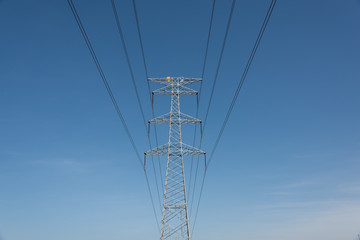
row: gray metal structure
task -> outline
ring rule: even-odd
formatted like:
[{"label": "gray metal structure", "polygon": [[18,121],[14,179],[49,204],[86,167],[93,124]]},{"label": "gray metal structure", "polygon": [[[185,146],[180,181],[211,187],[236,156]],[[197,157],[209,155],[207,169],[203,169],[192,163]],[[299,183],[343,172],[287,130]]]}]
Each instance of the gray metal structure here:
[{"label": "gray metal structure", "polygon": [[152,92],[154,94],[171,96],[171,102],[170,113],[157,117],[149,121],[149,123],[165,124],[169,124],[169,137],[167,143],[145,152],[145,160],[147,155],[154,155],[167,156],[167,163],[164,196],[160,240],[190,240],[189,220],[186,193],[184,164],[183,157],[191,155],[205,155],[205,152],[192,146],[182,143],[181,124],[201,124],[201,120],[195,118],[180,112],[180,95],[197,95],[198,92],[185,86],[203,80],[199,78],[169,77],[165,78],[148,78],[149,81],[165,85],[165,86]]}]

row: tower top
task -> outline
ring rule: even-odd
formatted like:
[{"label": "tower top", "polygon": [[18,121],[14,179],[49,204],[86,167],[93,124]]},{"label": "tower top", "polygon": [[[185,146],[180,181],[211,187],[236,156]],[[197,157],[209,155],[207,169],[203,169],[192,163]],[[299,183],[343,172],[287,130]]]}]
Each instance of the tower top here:
[{"label": "tower top", "polygon": [[177,77],[173,77],[167,76],[169,77],[159,78],[148,78],[148,82],[149,81],[157,83],[166,85],[170,85],[174,83],[182,85],[189,85],[196,82],[202,81],[202,78],[193,78]]}]

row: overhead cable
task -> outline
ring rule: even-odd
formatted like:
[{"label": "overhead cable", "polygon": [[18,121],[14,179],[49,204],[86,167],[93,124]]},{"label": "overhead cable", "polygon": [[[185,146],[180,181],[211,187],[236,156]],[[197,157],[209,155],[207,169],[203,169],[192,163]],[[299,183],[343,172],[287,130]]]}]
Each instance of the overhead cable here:
[{"label": "overhead cable", "polygon": [[210,155],[209,161],[208,162],[207,167],[204,173],[201,186],[199,199],[198,202],[193,225],[193,229],[194,229],[196,222],[197,217],[202,194],[205,180],[207,171],[215,152],[222,135],[230,116],[242,86],[245,80],[250,67],[255,55],[260,43],[269,21],[272,14],[274,8],[276,4],[277,0],[272,0],[269,7],[261,28],[258,35],[247,63],[241,78],[239,82],[233,98],[228,110],[228,111],[224,120],[220,131],[217,138],[213,149]]},{"label": "overhead cable", "polygon": [[[144,50],[142,37],[139,19],[137,9],[135,0],[132,0],[137,29],[140,44],[140,48],[141,50],[143,63],[145,72],[147,85],[150,102],[152,110],[152,117],[155,118],[154,108],[152,102],[152,96],[150,86],[148,79],[149,78],[147,65],[146,63],[145,52]],[[162,189],[163,193],[164,191],[164,185],[162,175],[162,169],[160,161],[160,157],[158,155],[158,162],[160,174],[160,178]],[[157,129],[156,125],[154,125],[155,139],[156,143],[156,147],[159,146],[158,142],[158,138]]]},{"label": "overhead cable", "polygon": [[142,161],[138,150],[124,118],[122,114],[115,98],[110,87],[99,61],[97,57],[83,25],[78,14],[74,4],[72,0],[67,0],[67,1],[75,19],[80,30],[91,55],[96,66],[110,98],[119,117],[121,121],[126,133],[129,140],[138,159],[142,169],[144,170],[144,172],[148,188],[156,221],[159,231],[160,229],[153,199],[151,191],[147,174],[143,167]]},{"label": "overhead cable", "polygon": [[141,102],[137,87],[135,80],[134,73],[131,65],[129,56],[126,45],[124,36],[120,23],[119,17],[116,9],[115,2],[114,0],[111,0],[112,7],[119,34],[120,36],[123,49],[125,55],[131,78],[131,79],[135,92],[138,103],[141,113],[143,119],[144,125],[146,131],[147,133],[147,127],[146,120]]},{"label": "overhead cable", "polygon": [[[120,37],[123,49],[126,59],[131,78],[132,82],[136,95],[138,103],[139,109],[140,109],[144,124],[145,130],[147,136],[150,149],[152,149],[152,146],[150,136],[148,133],[148,128],[146,122],[144,113],[140,99],[133,71],[128,52],[126,44],[125,39],[121,26],[120,21],[114,0],[111,0],[111,3],[115,19]],[[153,168],[156,187],[159,202],[160,210],[161,213],[161,202],[159,189],[158,185],[157,174],[155,169],[155,165],[153,160],[153,156],[151,156],[152,164]],[[161,172],[160,175],[161,177]]]},{"label": "overhead cable", "polygon": [[[212,27],[214,13],[216,0],[213,0],[211,13],[208,31],[206,46],[205,51],[203,64],[201,78],[204,79],[205,70],[206,66],[208,53],[210,38]],[[192,156],[190,169],[189,188],[189,193],[191,193],[192,172],[193,170],[193,162],[194,156]],[[203,84],[203,79],[200,84],[199,95],[198,100],[198,104],[197,106],[199,106],[201,97],[202,88]],[[194,135],[193,140],[193,147],[195,144],[197,132],[197,125],[195,125]],[[198,157],[196,167],[195,178],[196,178],[198,166],[199,164],[199,159]],[[196,118],[198,118],[198,107],[197,107],[196,114]]]},{"label": "overhead cable", "polygon": [[[205,50],[204,59],[202,70],[201,78],[203,79],[204,77],[206,67],[208,52],[209,47],[210,39],[212,28],[214,12],[215,8],[216,0],[213,0],[211,14],[209,26],[207,39],[206,46]],[[203,81],[202,80],[200,84],[199,97],[199,103],[200,101],[200,100],[202,88]]]},{"label": "overhead cable", "polygon": [[[234,8],[235,8],[236,0],[233,0],[232,3],[227,23],[226,28],[226,29],[223,41],[222,46],[219,57],[215,76],[213,83],[210,97],[206,112],[206,113],[202,130],[202,134],[203,133],[200,137],[200,143],[199,147],[200,149],[202,145],[203,135],[205,130],[207,119],[212,101],[217,80],[222,60],[223,55],[225,48],[226,43],[231,24]],[[195,176],[192,198],[190,206],[190,215],[192,212],[192,208],[194,199],[196,183],[197,178]],[[197,161],[197,165],[196,169],[198,169],[198,163]],[[213,4],[213,8],[215,6],[214,2]]]},{"label": "overhead cable", "polygon": [[231,24],[233,13],[234,8],[236,3],[236,0],[233,0],[232,3],[230,12],[229,16],[225,33],[224,38],[222,45],[221,51],[220,53],[218,62],[214,79],[212,87],[208,105],[207,107],[206,114],[204,120],[203,129],[203,133],[204,133],[208,116],[212,101],[215,89],[216,84],[218,77],[221,64],[226,43]]},{"label": "overhead cable", "polygon": [[255,55],[260,43],[267,26],[271,16],[277,0],[272,0],[272,1],[269,8],[265,18],[263,22],[262,26],[255,43],[253,47],[252,51],[245,68],[243,73],[239,82],[233,98],[230,105],[220,131],[217,138],[214,146],[210,155],[208,165],[210,164],[217,147],[231,114],[234,106],[238,97],[240,91],[245,80]]}]

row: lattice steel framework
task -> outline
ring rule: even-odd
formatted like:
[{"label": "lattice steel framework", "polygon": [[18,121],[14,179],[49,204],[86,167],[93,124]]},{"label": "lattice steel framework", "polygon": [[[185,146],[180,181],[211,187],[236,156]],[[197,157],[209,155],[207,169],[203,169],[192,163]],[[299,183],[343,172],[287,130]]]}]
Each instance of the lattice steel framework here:
[{"label": "lattice steel framework", "polygon": [[204,155],[204,159],[206,152],[191,146],[183,143],[181,135],[181,124],[193,124],[197,123],[201,124],[201,120],[195,118],[180,112],[180,95],[197,95],[198,92],[185,86],[203,80],[198,78],[168,77],[166,78],[150,78],[147,80],[164,85],[166,86],[152,92],[153,94],[166,95],[171,95],[171,102],[170,113],[157,117],[149,121],[149,123],[165,124],[169,124],[169,137],[167,143],[145,152],[145,160],[147,155],[154,155],[167,156],[167,164],[162,215],[161,234],[160,239],[163,240],[169,239],[174,240],[190,240],[189,220],[186,193],[184,165],[183,157],[191,155]]}]

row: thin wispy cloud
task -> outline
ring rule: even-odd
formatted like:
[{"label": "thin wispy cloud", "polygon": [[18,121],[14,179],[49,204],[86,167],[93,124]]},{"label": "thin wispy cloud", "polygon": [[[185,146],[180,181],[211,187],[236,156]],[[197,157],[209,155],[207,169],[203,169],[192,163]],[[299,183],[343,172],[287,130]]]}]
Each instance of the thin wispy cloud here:
[{"label": "thin wispy cloud", "polygon": [[246,239],[250,240],[269,239],[286,240],[290,239],[297,240],[317,240],[322,239],[331,240],[348,239],[352,240],[360,230],[359,220],[360,212],[360,200],[348,199],[340,200],[308,201],[291,201],[258,206],[253,206],[251,222],[257,222],[256,226],[247,222],[248,221],[234,223],[234,225],[243,226],[238,230],[232,230],[230,235],[227,239]]},{"label": "thin wispy cloud", "polygon": [[359,223],[358,216],[360,216],[360,209],[359,202],[339,201],[341,202],[330,202],[326,201],[326,202],[297,203],[298,206],[312,207],[310,211],[303,210],[295,212],[285,208],[282,217],[276,220],[281,224],[282,228],[272,228],[267,230],[268,238],[273,239],[283,240],[287,239],[302,240],[306,239],[310,240],[323,239],[331,240],[346,239],[351,239],[351,237],[359,231]]},{"label": "thin wispy cloud", "polygon": [[57,159],[49,159],[33,160],[29,163],[34,164],[40,165],[57,166],[78,166],[87,164],[83,162],[76,159],[68,158],[59,158]]},{"label": "thin wispy cloud", "polygon": [[296,189],[306,187],[317,185],[319,184],[318,182],[306,180],[302,180],[300,181],[286,184],[275,187],[275,188],[282,189]]},{"label": "thin wispy cloud", "polygon": [[61,171],[83,173],[87,173],[95,171],[100,167],[106,166],[110,166],[115,161],[103,160],[92,160],[72,158],[56,158],[50,159],[39,159],[27,161],[27,165],[28,164],[37,168],[46,169],[56,169],[57,171]]},{"label": "thin wispy cloud", "polygon": [[41,159],[31,160],[27,163],[35,165],[53,166],[74,167],[80,167],[95,166],[108,164],[114,163],[114,161],[106,159],[91,160],[74,158],[50,158],[46,159]]}]

